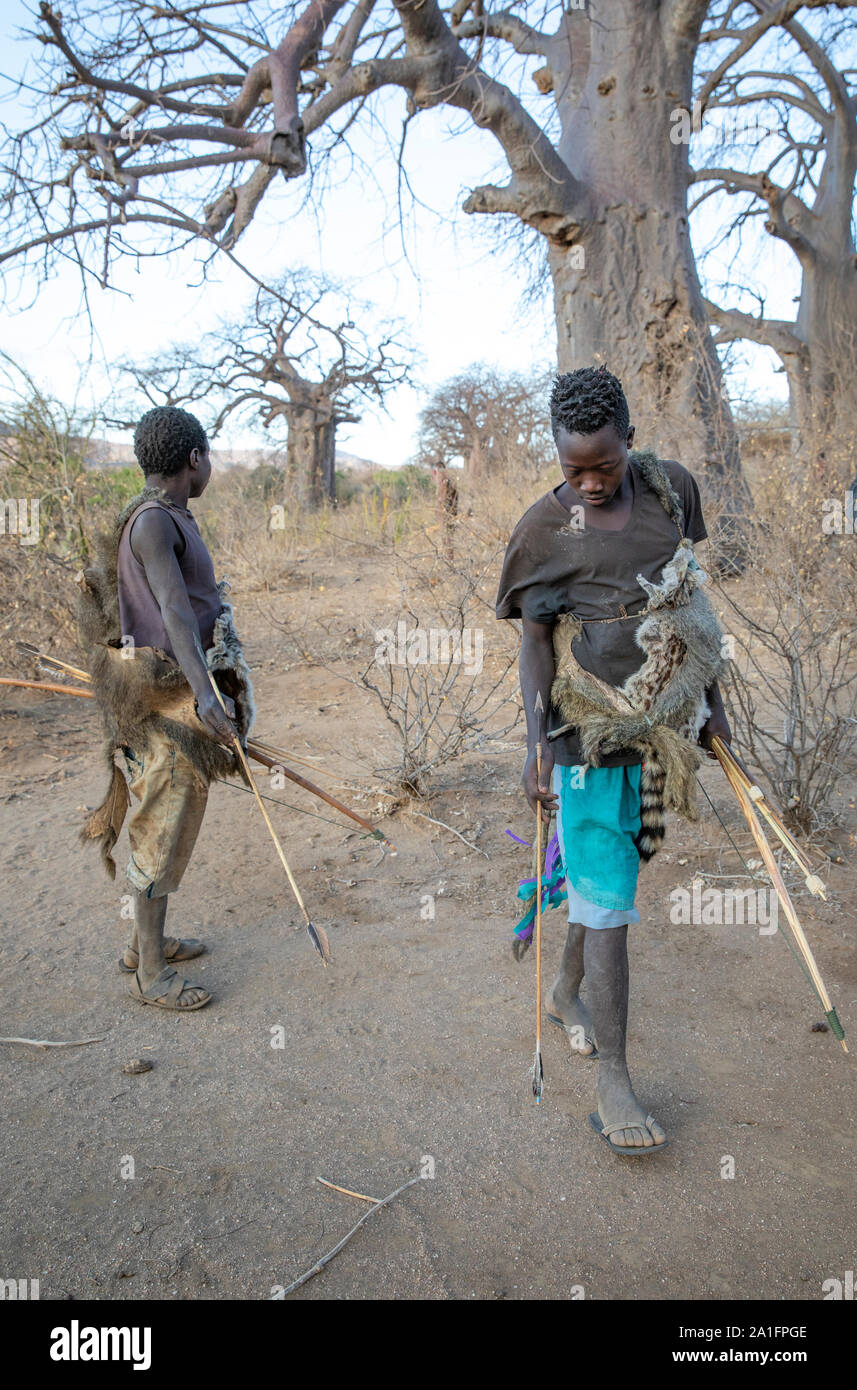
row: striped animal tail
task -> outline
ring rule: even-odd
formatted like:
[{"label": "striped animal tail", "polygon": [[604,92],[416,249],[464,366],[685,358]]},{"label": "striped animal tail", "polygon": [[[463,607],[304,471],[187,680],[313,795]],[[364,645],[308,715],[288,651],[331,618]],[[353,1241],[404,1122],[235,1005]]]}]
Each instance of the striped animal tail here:
[{"label": "striped animal tail", "polygon": [[652,859],[665,842],[665,817],[664,794],[666,779],[666,768],[656,751],[650,745],[641,769],[640,800],[641,828],[634,841],[642,860],[646,862]]}]

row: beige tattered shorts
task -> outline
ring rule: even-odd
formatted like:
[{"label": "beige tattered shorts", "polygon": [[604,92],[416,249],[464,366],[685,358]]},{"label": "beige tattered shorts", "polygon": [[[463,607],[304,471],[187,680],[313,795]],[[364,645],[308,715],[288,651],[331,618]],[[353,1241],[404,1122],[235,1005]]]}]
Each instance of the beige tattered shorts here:
[{"label": "beige tattered shorts", "polygon": [[153,734],[146,751],[138,753],[125,746],[123,753],[131,794],[139,804],[133,810],[128,824],[131,853],[125,875],[133,886],[151,898],[165,896],[178,888],[197,840],[208,798],[208,783],[183,752],[165,737]]}]

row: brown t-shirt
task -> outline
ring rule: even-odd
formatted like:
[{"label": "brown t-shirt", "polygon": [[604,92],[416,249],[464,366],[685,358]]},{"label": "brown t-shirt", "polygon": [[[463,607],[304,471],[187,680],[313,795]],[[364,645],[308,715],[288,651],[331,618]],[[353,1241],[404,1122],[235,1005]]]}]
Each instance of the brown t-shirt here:
[{"label": "brown t-shirt", "polygon": [[[497,619],[526,618],[552,627],[560,614],[571,612],[583,620],[619,616],[623,607],[630,617],[613,622],[585,621],[572,650],[581,666],[614,686],[620,686],[643,663],[643,653],[634,640],[639,616],[649,600],[636,578],[640,573],[649,581],[660,581],[663,566],[672,558],[681,536],[654,491],[646,485],[632,458],[628,466],[633,490],[632,511],[626,526],[617,532],[581,526],[582,511],[572,512],[561,503],[553,489],[533,504],[516,525],[507,549],[500,580],[496,611]],[[679,462],[662,463],[682,504],[685,536],[694,542],[707,538],[698,489],[692,476]],[[579,740],[574,733],[551,741],[556,762],[571,767],[583,761]],[[639,764],[639,753],[616,754],[604,758],[604,766]],[[547,714],[547,731],[560,727],[564,721],[552,704]]]}]

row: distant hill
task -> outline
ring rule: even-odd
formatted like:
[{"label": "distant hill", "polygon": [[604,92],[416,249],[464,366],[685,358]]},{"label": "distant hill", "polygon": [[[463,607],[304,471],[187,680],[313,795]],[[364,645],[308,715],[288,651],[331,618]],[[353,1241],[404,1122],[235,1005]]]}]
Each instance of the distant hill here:
[{"label": "distant hill", "polygon": [[[220,472],[236,467],[254,468],[264,464],[285,465],[285,450],[273,448],[215,448],[210,449],[213,469]],[[85,463],[88,468],[106,469],[133,466],[136,462],[132,444],[92,438],[89,442]],[[371,470],[381,466],[372,461],[338,450],[336,456],[336,467],[343,470]]]},{"label": "distant hill", "polygon": [[336,455],[336,467],[343,470],[368,471],[382,468],[386,466],[352,454],[337,450]]}]

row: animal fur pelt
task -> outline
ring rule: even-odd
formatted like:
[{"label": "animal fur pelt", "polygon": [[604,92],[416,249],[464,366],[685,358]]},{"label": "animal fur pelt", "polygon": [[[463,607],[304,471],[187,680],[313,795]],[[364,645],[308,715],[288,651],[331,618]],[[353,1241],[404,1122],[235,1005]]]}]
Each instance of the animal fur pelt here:
[{"label": "animal fur pelt", "polygon": [[[672,559],[664,567],[659,585],[637,576],[649,600],[634,637],[644,656],[643,664],[617,689],[581,668],[571,649],[583,626],[572,613],[560,616],[554,630],[556,673],[550,698],[566,722],[577,729],[585,762],[598,767],[605,756],[622,751],[639,752],[642,758],[641,791],[641,828],[635,842],[642,859],[649,860],[663,844],[666,807],[690,820],[696,820],[695,775],[703,756],[695,739],[710,712],[705,693],[725,672],[722,631],[709,600],[700,587],[707,579],[694,557],[692,543],[682,537]],[[646,482],[653,487],[669,515],[680,503],[655,455],[633,455]]]},{"label": "animal fur pelt", "polygon": [[[154,731],[165,736],[185,753],[206,782],[229,775],[245,776],[234,753],[213,739],[195,714],[193,693],[178,663],[157,647],[123,647],[118,599],[117,564],[119,543],[124,528],[135,509],[148,500],[170,501],[159,489],[146,488],[122,510],[110,535],[99,541],[96,564],[81,573],[78,607],[79,638],[86,653],[94,692],[105,726],[104,754],[111,780],[104,801],[88,818],[81,833],[82,841],[98,840],[103,864],[111,877],[115,877],[115,863],[111,856],[129,805],[127,785],[114,756],[124,746],[144,752]],[[245,742],[256,716],[251,678],[234,626],[231,605],[225,600],[229,585],[224,579],[218,586],[222,606],[205,659],[222,692],[235,701],[238,736]]]},{"label": "animal fur pelt", "polygon": [[663,507],[682,535],[684,525],[683,510],[680,498],[673,488],[668,476],[656,454],[650,450],[632,451],[630,456],[645,482],[657,495]]}]

